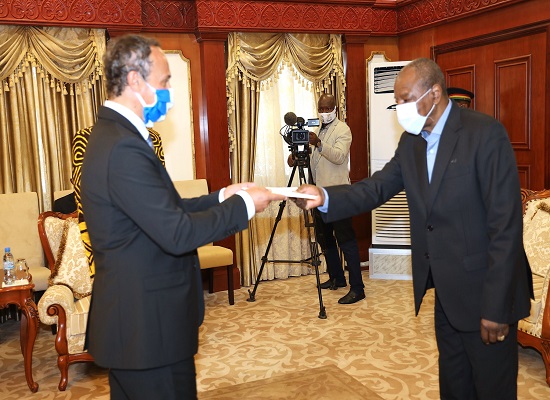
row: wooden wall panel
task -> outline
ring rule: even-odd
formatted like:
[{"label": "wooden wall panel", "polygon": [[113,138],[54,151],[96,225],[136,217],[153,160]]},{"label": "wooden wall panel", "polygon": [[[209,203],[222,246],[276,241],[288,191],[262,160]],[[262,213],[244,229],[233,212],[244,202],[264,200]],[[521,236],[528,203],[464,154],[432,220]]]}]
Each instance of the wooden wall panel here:
[{"label": "wooden wall panel", "polygon": [[545,108],[548,97],[548,37],[548,27],[542,24],[485,35],[465,41],[451,42],[441,46],[435,46],[433,52],[436,60],[446,75],[466,65],[473,65],[475,69],[474,83],[476,104],[476,110],[489,114],[499,120],[507,130],[515,153],[522,184],[526,188],[536,190],[548,187],[548,142],[545,134],[548,117]]},{"label": "wooden wall panel", "polygon": [[[346,100],[347,110],[347,122],[352,132],[353,140],[350,152],[350,179],[352,183],[356,182],[368,176],[369,161],[367,129],[366,119],[367,113],[366,74],[366,67],[364,55],[364,43],[368,37],[345,35],[346,66],[347,92]],[[360,258],[362,262],[368,260],[368,250],[371,244],[370,214],[364,214],[354,217],[353,223],[360,251]]]},{"label": "wooden wall panel", "polygon": [[[210,191],[218,190],[230,184],[229,153],[229,146],[227,116],[227,103],[225,87],[226,83],[225,74],[226,66],[225,45],[227,38],[227,34],[219,33],[206,34],[202,33],[199,38],[201,66],[202,86],[202,94],[200,110],[201,120],[201,138],[207,162],[205,166],[206,178],[208,182]],[[217,268],[214,272],[214,291],[227,289],[226,274],[224,268]],[[230,248],[234,251],[234,266],[235,264],[235,237],[232,236],[215,243],[222,246]],[[240,288],[240,274],[238,269],[234,267],[233,271],[235,288]]]},{"label": "wooden wall panel", "polygon": [[527,150],[531,149],[531,134],[530,117],[531,113],[530,94],[532,92],[531,83],[531,58],[530,55],[502,60],[495,60],[494,64],[495,74],[495,118],[499,120],[506,128],[512,144],[515,150]]},{"label": "wooden wall panel", "polygon": [[518,164],[518,171],[520,183],[521,188],[530,188],[531,186],[530,175],[531,177],[531,169],[529,165]]},{"label": "wooden wall panel", "polygon": [[[462,66],[459,66],[455,68],[450,68],[446,70],[446,81],[447,87],[456,87],[465,89],[475,93],[475,76],[476,72],[475,69],[475,65],[466,65]],[[470,107],[475,109],[475,95]]]}]

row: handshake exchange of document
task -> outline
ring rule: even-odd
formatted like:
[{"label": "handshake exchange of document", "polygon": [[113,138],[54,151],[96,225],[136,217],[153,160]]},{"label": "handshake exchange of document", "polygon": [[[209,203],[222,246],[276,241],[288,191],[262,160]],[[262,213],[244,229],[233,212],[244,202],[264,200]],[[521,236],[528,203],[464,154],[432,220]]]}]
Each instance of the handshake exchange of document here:
[{"label": "handshake exchange of document", "polygon": [[292,199],[301,209],[311,209],[323,205],[325,198],[323,190],[313,185],[302,185],[298,188],[294,187],[259,187],[250,182],[229,185],[225,189],[224,196],[226,199],[239,191],[244,190],[253,200],[256,212],[262,212],[269,204],[272,201],[284,200],[288,198]]}]

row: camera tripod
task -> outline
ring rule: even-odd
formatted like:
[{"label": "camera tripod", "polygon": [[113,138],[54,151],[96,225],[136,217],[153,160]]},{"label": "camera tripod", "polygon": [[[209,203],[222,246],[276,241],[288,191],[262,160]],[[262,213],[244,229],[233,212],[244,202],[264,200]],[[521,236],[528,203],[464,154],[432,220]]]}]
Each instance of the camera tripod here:
[{"label": "camera tripod", "polygon": [[[304,223],[307,233],[310,250],[310,257],[299,261],[293,260],[268,260],[267,256],[271,248],[277,226],[281,219],[287,200],[283,200],[279,205],[279,209],[268,243],[266,250],[262,258],[262,263],[258,273],[254,287],[252,291],[248,290],[249,294],[248,302],[255,302],[255,296],[260,280],[266,262],[279,263],[307,263],[314,267],[316,276],[318,294],[320,311],[318,317],[321,319],[327,319],[326,311],[323,302],[320,284],[319,269],[320,261],[319,256],[320,256],[316,233],[315,219],[320,217],[315,215],[314,210],[303,210],[304,219]],[[301,152],[296,155],[293,151],[294,159],[294,163],[287,187],[291,186],[296,171],[298,169],[300,185],[307,183],[304,172],[304,168],[308,168],[309,183],[313,183],[311,172],[309,169],[309,153],[305,158]]]}]

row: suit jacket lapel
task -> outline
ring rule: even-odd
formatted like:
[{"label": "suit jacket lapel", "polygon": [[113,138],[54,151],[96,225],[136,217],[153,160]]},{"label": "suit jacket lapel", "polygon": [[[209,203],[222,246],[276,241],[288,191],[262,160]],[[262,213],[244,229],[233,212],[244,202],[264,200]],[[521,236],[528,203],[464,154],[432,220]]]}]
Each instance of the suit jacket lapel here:
[{"label": "suit jacket lapel", "polygon": [[[311,165],[312,169],[316,169],[317,165],[319,162],[321,158],[321,154],[313,148],[312,156],[310,158]],[[322,139],[322,141],[326,141],[332,134],[334,132],[335,128],[340,122],[337,118],[330,126],[329,126]],[[318,138],[321,130],[320,126],[317,132]]]},{"label": "suit jacket lapel", "polygon": [[428,198],[428,177],[426,155],[427,142],[422,136],[418,135],[415,141],[413,149],[414,155],[414,159],[418,177],[419,187],[421,198],[426,199]]},{"label": "suit jacket lapel", "polygon": [[435,200],[444,175],[447,167],[451,159],[458,137],[457,131],[460,129],[460,109],[456,106],[453,105],[450,112],[442,133],[439,144],[431,180],[429,187],[428,208],[430,211]]}]

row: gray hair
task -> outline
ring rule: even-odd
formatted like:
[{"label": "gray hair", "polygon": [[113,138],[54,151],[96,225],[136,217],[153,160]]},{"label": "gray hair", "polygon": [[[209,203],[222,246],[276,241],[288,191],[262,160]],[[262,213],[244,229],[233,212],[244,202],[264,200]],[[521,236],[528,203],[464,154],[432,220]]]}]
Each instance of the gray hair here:
[{"label": "gray hair", "polygon": [[108,97],[121,95],[127,85],[127,76],[130,71],[137,71],[146,81],[150,73],[152,61],[150,60],[151,48],[153,46],[161,47],[159,43],[156,39],[131,34],[116,38],[109,42],[106,52],[103,59],[106,83]]},{"label": "gray hair", "polygon": [[440,68],[433,60],[426,58],[418,58],[406,65],[403,69],[413,69],[415,72],[419,82],[423,89],[427,90],[435,84],[439,84],[442,89],[443,95],[446,96],[447,90],[444,74]]}]

